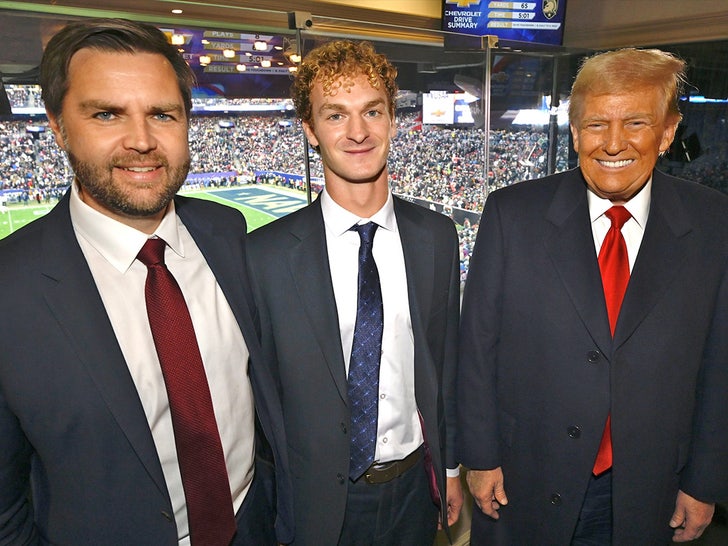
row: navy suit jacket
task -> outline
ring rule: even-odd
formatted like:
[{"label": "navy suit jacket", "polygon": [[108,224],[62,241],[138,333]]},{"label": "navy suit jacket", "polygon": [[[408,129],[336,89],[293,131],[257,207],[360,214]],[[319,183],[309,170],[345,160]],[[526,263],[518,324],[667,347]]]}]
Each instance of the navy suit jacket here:
[{"label": "navy suit jacket", "polygon": [[458,451],[463,465],[480,470],[502,466],[508,500],[496,522],[476,510],[473,522],[473,544],[568,544],[571,540],[607,416],[611,412],[614,463],[613,474],[614,544],[666,544],[673,533],[668,525],[679,488],[698,499],[713,502],[728,497],[728,205],[728,197],[699,185],[654,172],[649,217],[612,340],[610,333],[588,208],[585,182],[579,169],[495,191],[486,202],[466,285],[462,314],[458,390]]},{"label": "navy suit jacket", "polygon": [[[250,276],[261,319],[263,351],[277,382],[283,410],[294,495],[295,545],[329,545],[337,543],[344,519],[348,480],[350,439],[347,433],[350,420],[347,395],[347,381],[320,203],[317,199],[311,205],[251,233],[248,242]],[[394,197],[394,208],[403,247],[415,349],[415,392],[417,405],[422,415],[426,440],[430,447],[440,492],[445,493],[444,466],[456,467],[453,450],[454,430],[454,387],[459,306],[459,251],[456,231],[450,218]]]},{"label": "navy suit jacket", "polygon": [[[67,194],[49,214],[0,242],[0,282],[7,316],[0,334],[0,545],[47,541],[59,544],[177,544],[177,535],[169,495],[143,408],[95,284],[71,226]],[[266,368],[258,365],[260,354],[245,264],[245,221],[237,211],[213,203],[176,197],[176,210],[204,255],[232,309],[251,354],[250,374],[260,423],[270,443],[274,457],[286,458],[279,403],[266,376]],[[290,540],[292,531],[288,477],[278,476],[278,540]],[[261,477],[267,476],[270,468],[262,465]]]}]

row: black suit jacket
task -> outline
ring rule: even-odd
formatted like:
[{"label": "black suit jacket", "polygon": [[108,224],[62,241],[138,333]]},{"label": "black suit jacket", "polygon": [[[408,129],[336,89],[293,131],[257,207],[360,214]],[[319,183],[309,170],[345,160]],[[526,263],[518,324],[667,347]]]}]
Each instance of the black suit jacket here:
[{"label": "black suit jacket", "polygon": [[[313,204],[253,232],[249,237],[250,276],[261,319],[263,351],[277,381],[284,417],[294,495],[295,543],[306,545],[336,545],[344,519],[349,463],[349,412],[347,400],[347,382],[321,208],[318,199]],[[424,432],[432,453],[440,491],[444,493],[444,466],[456,466],[452,451],[454,428],[454,382],[459,301],[459,254],[457,237],[452,220],[395,197],[394,205],[404,253],[415,347],[415,392],[418,407],[424,420]]]},{"label": "black suit jacket", "polygon": [[588,208],[585,183],[578,169],[539,180],[526,182],[493,193],[486,203],[464,294],[459,377],[459,452],[463,465],[480,470],[502,466],[509,504],[502,508],[497,522],[475,511],[472,544],[569,544],[578,516],[607,415],[611,412],[614,463],[613,475],[614,544],[666,544],[672,535],[668,525],[679,488],[704,502],[728,498],[728,197],[701,186],[654,172],[649,217],[612,340],[610,333]]},{"label": "black suit jacket", "polygon": [[[4,324],[0,338],[0,544],[18,544],[26,540],[64,544],[177,544],[177,534],[167,489],[144,411],[90,271],[72,229],[67,195],[50,213],[0,243],[0,279],[6,308],[14,316]],[[199,246],[233,310],[251,354],[250,373],[258,414],[276,457],[285,443],[279,405],[263,367],[257,366],[260,356],[245,265],[245,222],[239,212],[209,202],[179,197],[175,200],[177,212]],[[278,481],[278,539],[289,540],[292,531],[289,487],[286,475]],[[32,502],[27,499],[30,484]]]}]

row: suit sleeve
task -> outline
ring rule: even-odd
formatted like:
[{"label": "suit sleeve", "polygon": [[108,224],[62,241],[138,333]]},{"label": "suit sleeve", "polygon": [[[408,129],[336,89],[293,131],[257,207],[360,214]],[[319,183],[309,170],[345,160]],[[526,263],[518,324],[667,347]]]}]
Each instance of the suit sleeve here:
[{"label": "suit sleeve", "polygon": [[452,235],[449,239],[450,247],[450,275],[447,317],[447,329],[445,335],[445,358],[443,368],[443,397],[445,405],[446,432],[446,445],[445,460],[446,468],[453,469],[459,467],[455,451],[457,423],[456,402],[456,395],[457,391],[456,384],[458,341],[458,330],[460,310],[460,256],[457,232],[452,224],[451,231]]},{"label": "suit sleeve", "polygon": [[29,480],[31,453],[32,449],[24,434],[16,417],[10,410],[2,393],[2,385],[0,385],[0,545],[32,544],[35,538],[32,510],[29,498]]},{"label": "suit sleeve", "polygon": [[694,415],[693,434],[690,459],[681,477],[681,489],[693,497],[706,502],[720,502],[728,500],[728,309],[728,261],[725,265],[722,281],[718,292],[714,314],[706,343],[696,399],[696,410]]},{"label": "suit sleeve", "polygon": [[481,219],[464,292],[460,329],[457,408],[458,420],[457,453],[460,463],[468,468],[482,470],[500,467],[496,378],[496,370],[501,323],[501,296],[503,288],[504,248],[500,215],[495,194],[488,198]]},{"label": "suit sleeve", "polygon": [[260,423],[273,455],[276,496],[275,502],[277,511],[275,525],[276,535],[279,542],[287,544],[293,541],[294,534],[292,488],[288,473],[287,445],[284,430],[280,379],[277,366],[278,361],[273,336],[273,329],[264,292],[261,287],[264,280],[257,277],[264,277],[268,262],[266,258],[265,243],[257,244],[249,234],[246,241],[247,265],[250,298],[255,304],[255,323],[260,344],[259,358],[251,358],[250,371],[255,390],[256,405],[260,414]]}]

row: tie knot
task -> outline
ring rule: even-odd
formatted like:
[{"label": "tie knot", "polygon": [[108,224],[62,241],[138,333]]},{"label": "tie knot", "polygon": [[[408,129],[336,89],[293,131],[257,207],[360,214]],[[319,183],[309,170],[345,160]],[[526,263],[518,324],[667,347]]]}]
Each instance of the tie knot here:
[{"label": "tie knot", "polygon": [[137,257],[144,265],[148,267],[159,264],[164,265],[164,255],[166,246],[166,242],[160,238],[149,238],[146,242],[138,254]]},{"label": "tie knot", "polygon": [[360,237],[361,243],[367,245],[371,245],[376,231],[379,225],[373,222],[369,222],[365,224],[358,224],[352,227],[351,230],[357,231]]},{"label": "tie knot", "polygon": [[612,226],[617,229],[621,230],[622,226],[631,218],[631,215],[627,209],[623,206],[613,206],[604,213],[610,219]]}]

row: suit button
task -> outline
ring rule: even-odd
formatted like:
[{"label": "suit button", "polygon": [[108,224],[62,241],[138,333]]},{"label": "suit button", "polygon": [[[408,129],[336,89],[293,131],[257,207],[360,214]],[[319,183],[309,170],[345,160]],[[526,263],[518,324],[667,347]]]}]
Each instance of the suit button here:
[{"label": "suit button", "polygon": [[166,519],[171,522],[174,522],[174,520],[173,516],[166,511],[162,509],[161,513],[164,517]]},{"label": "suit button", "polygon": [[577,426],[570,426],[567,428],[567,432],[570,438],[576,439],[580,438],[581,434],[581,429]]},{"label": "suit button", "polygon": [[345,483],[345,477],[340,473],[338,473],[337,475],[337,479],[341,485]]},{"label": "suit button", "polygon": [[347,429],[346,424],[342,422],[341,425],[342,432],[345,434],[347,433]]},{"label": "suit button", "polygon": [[560,494],[556,493],[553,493],[550,498],[550,501],[552,505],[557,506],[561,505],[562,501]]},{"label": "suit button", "polygon": [[590,363],[595,363],[600,360],[601,355],[599,351],[588,351],[586,357],[587,355],[587,361]]}]

